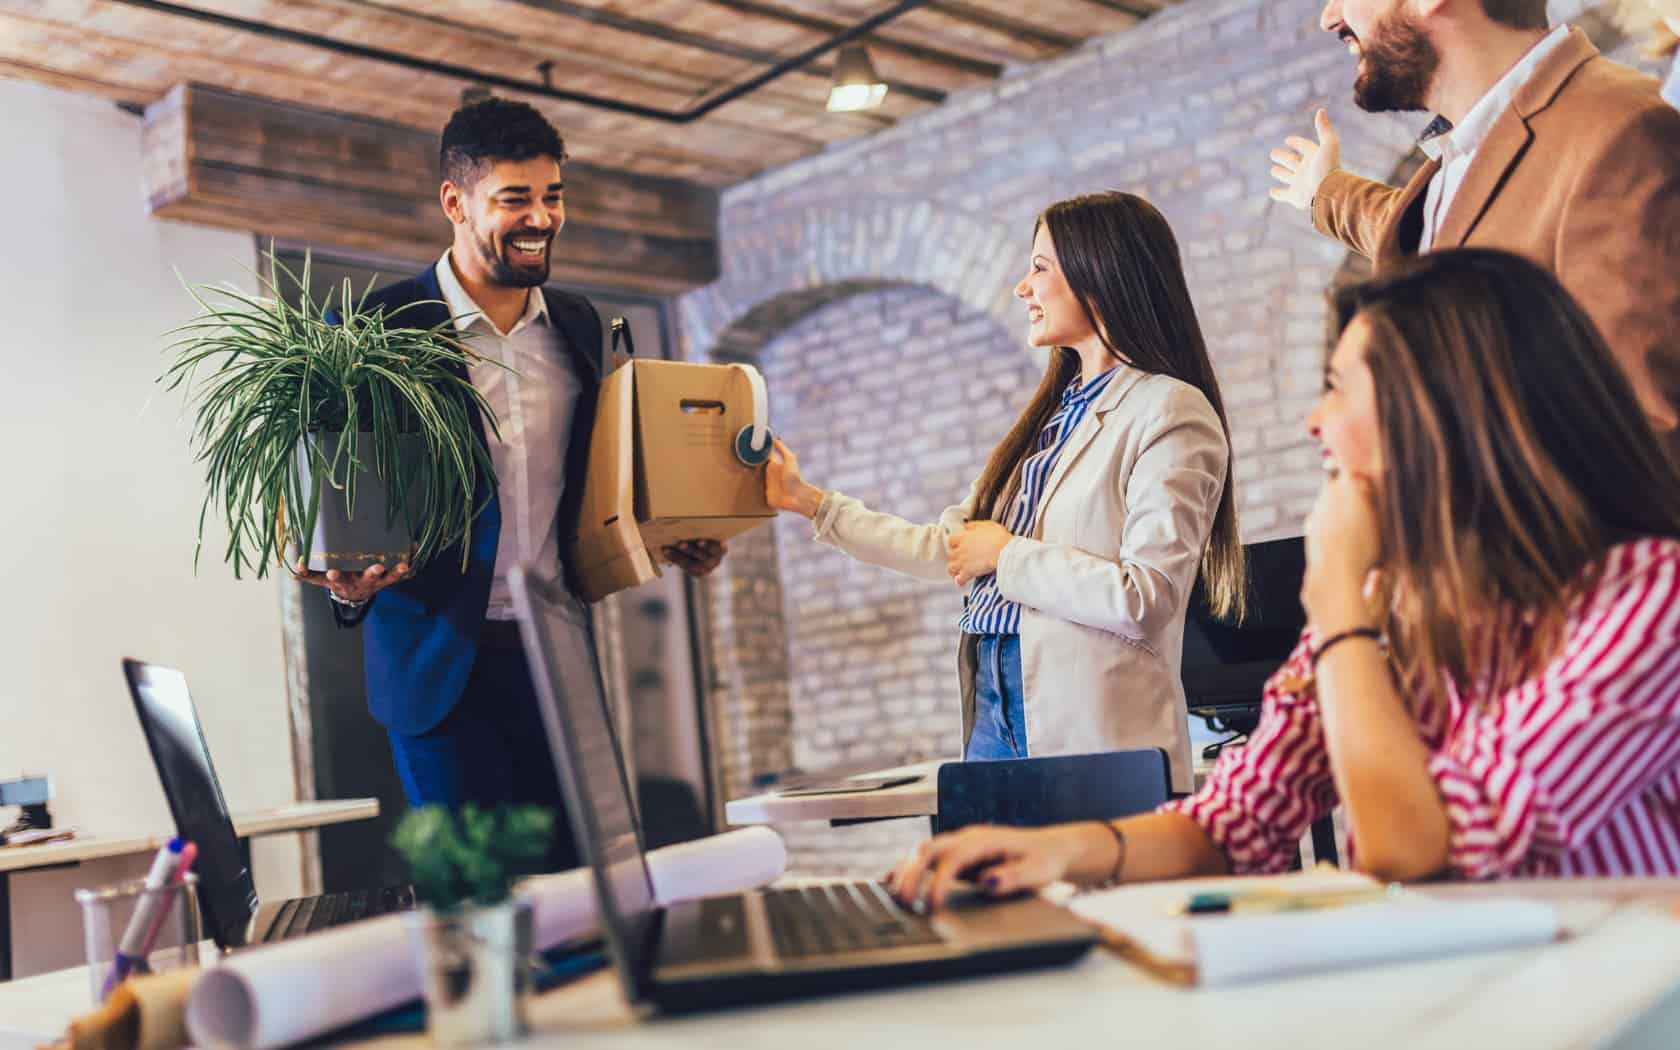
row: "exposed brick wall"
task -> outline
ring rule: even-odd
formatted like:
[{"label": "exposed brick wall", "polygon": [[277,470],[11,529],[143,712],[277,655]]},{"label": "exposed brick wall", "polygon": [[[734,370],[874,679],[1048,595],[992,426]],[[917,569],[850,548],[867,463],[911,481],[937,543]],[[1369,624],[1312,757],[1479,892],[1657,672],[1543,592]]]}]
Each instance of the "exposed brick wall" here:
[{"label": "exposed brick wall", "polygon": [[[1032,389],[1045,357],[1023,351],[995,321],[928,288],[906,287],[863,295],[828,306],[769,343],[760,362],[775,396],[779,429],[814,481],[916,522],[934,521],[942,509],[960,499]],[[793,758],[803,768],[817,768],[879,757],[952,755],[960,748],[955,667],[955,625],[962,609],[955,585],[924,581],[859,563],[814,539],[808,521],[786,514],[775,524],[792,686]]]},{"label": "exposed brick wall", "polygon": [[[1296,534],[1320,483],[1319,462],[1300,424],[1319,388],[1324,346],[1324,288],[1356,271],[1339,245],[1318,236],[1300,213],[1269,201],[1268,152],[1288,134],[1310,134],[1313,109],[1327,105],[1343,137],[1345,166],[1374,178],[1391,178],[1410,153],[1422,117],[1371,117],[1352,106],[1350,56],[1317,29],[1320,0],[1193,0],[1054,62],[1023,70],[869,138],[770,173],[727,191],[722,202],[722,279],[679,301],[679,340],[690,359],[757,360],[771,382],[773,423],[790,438],[814,480],[923,521],[960,495],[1026,396],[1043,362],[1024,353],[1025,319],[1010,290],[1024,267],[1035,214],[1054,199],[1112,187],[1146,195],[1172,221],[1232,421],[1239,516],[1246,541]],[[726,793],[738,794],[752,774],[798,762],[811,767],[856,757],[955,753],[955,594],[861,566],[812,542],[805,522],[789,519],[740,539],[711,587],[714,715]],[[877,872],[922,826],[905,821],[872,829],[791,828],[796,869]],[[1585,5],[1559,3],[1566,18]]]}]

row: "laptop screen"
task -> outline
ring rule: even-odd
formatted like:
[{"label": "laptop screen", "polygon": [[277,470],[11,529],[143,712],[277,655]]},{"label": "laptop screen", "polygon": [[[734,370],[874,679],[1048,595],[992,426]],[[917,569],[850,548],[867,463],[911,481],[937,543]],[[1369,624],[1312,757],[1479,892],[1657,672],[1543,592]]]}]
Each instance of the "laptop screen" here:
[{"label": "laptop screen", "polygon": [[642,998],[642,981],[648,971],[650,928],[655,915],[655,898],[640,839],[640,830],[595,654],[587,609],[556,583],[545,583],[522,566],[513,568],[509,580],[538,699],[575,833],[584,855],[594,871],[604,936],[632,1001]]},{"label": "laptop screen", "polygon": [[199,877],[199,896],[208,929],[219,946],[230,947],[243,943],[246,927],[258,904],[254,883],[237,838],[185,680],[181,672],[125,658],[124,673],[179,836],[198,845],[194,869]]}]

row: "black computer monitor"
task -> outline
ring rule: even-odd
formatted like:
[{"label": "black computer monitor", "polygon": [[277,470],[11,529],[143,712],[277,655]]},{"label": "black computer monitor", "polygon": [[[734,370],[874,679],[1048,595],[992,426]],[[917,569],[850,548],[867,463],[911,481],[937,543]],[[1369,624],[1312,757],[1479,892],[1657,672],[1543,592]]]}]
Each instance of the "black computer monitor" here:
[{"label": "black computer monitor", "polygon": [[603,937],[632,1002],[645,998],[658,906],[643,847],[641,830],[593,643],[588,609],[560,585],[518,564],[509,572],[509,583],[519,621],[537,698],[574,832],[585,863],[592,868]]},{"label": "black computer monitor", "polygon": [[1247,616],[1237,625],[1214,617],[1199,580],[1187,613],[1180,675],[1192,713],[1219,718],[1226,726],[1241,732],[1257,719],[1264,683],[1288,658],[1305,626],[1305,613],[1299,599],[1305,564],[1304,539],[1297,537],[1247,545],[1249,587]]},{"label": "black computer monitor", "polygon": [[122,668],[180,838],[195,842],[199,850],[193,867],[199,876],[199,899],[209,930],[219,946],[243,943],[245,928],[258,907],[253,878],[240,846],[184,676],[180,671],[125,658]]}]

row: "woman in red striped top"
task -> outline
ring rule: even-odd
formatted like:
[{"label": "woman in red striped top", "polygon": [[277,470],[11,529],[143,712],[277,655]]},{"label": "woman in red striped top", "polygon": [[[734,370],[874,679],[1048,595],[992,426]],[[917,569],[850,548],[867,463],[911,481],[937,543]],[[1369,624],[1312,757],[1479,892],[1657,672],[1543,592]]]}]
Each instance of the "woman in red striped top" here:
[{"label": "woman in red striped top", "polygon": [[1201,791],[1141,817],[1032,830],[974,827],[932,839],[889,876],[901,898],[939,905],[956,873],[974,874],[987,892],[1006,893],[1060,879],[1093,883],[1284,870],[1310,822],[1343,804],[1354,865],[1385,878],[1680,875],[1680,478],[1591,322],[1549,273],[1515,256],[1481,249],[1429,254],[1398,271],[1335,296],[1341,334],[1308,427],[1323,449],[1329,479],[1307,523],[1308,564],[1302,595],[1310,625],[1293,655],[1266,685],[1262,720],[1244,747],[1228,749]]}]

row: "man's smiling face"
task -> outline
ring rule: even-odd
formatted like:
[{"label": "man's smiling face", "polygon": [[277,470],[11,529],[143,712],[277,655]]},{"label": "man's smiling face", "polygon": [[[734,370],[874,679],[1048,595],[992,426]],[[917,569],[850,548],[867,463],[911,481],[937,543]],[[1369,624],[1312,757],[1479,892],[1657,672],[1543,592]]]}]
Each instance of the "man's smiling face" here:
[{"label": "man's smiling face", "polygon": [[1413,111],[1428,109],[1427,99],[1441,57],[1418,18],[1403,0],[1329,0],[1321,14],[1321,28],[1338,36],[1359,62],[1353,91],[1357,105],[1368,112]]},{"label": "man's smiling face", "polygon": [[553,157],[541,156],[522,161],[499,161],[489,164],[469,187],[459,187],[464,226],[475,265],[492,283],[509,287],[531,287],[543,285],[549,277],[551,245],[565,221],[560,162]]}]

